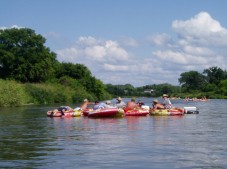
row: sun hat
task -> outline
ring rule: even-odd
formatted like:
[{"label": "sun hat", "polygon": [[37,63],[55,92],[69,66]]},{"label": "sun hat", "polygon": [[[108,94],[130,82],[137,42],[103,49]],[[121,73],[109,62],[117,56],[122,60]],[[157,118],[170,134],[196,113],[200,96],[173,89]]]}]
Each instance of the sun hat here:
[{"label": "sun hat", "polygon": [[115,100],[123,100],[121,99],[123,98],[119,97]]},{"label": "sun hat", "polygon": [[111,104],[111,101],[107,100],[106,103],[107,104]]},{"label": "sun hat", "polygon": [[156,99],[152,101],[155,103],[158,103],[158,100]]},{"label": "sun hat", "polygon": [[168,97],[168,95],[167,94],[163,94],[163,97]]}]

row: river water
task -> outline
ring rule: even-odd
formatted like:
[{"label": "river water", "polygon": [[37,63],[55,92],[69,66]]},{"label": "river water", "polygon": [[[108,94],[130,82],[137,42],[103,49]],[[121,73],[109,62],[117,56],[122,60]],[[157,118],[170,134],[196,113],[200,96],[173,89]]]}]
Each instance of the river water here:
[{"label": "river water", "polygon": [[[85,117],[65,118],[52,118],[46,117],[46,112],[55,106],[30,106],[15,108],[0,108],[0,168],[27,168],[31,169],[64,168],[78,168],[82,169],[93,168],[109,168],[135,169],[152,168],[158,169],[169,168],[184,168],[209,169],[213,168],[222,169],[227,168],[227,100],[210,100],[206,102],[186,102],[182,100],[171,100],[175,106],[196,106],[199,110],[199,114],[186,115],[181,117],[167,116],[156,116],[95,119]],[[152,98],[141,98],[146,104],[151,105]]]}]

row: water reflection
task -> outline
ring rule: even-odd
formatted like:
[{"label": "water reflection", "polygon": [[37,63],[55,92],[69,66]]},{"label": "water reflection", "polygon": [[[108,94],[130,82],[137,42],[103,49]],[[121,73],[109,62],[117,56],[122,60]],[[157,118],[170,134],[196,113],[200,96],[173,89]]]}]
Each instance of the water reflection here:
[{"label": "water reflection", "polygon": [[[226,143],[227,135],[227,127],[226,100],[212,100],[208,102],[194,103],[200,110],[200,114],[196,115],[174,116],[156,116],[136,117],[93,119],[85,117],[69,118],[50,118],[45,116],[45,112],[52,108],[48,107],[40,107],[8,108],[0,110],[0,136],[1,140],[0,145],[0,168],[102,168],[202,168],[227,168],[226,158],[227,154],[227,147]],[[185,104],[184,102],[176,101],[175,104],[181,106]],[[194,104],[192,103],[186,103],[190,106]],[[145,103],[150,101],[143,100]]]},{"label": "water reflection", "polygon": [[[15,164],[24,166],[24,164],[36,157],[41,157],[47,155],[47,152],[41,150],[49,145],[46,145],[50,140],[46,131],[45,119],[45,117],[40,120],[40,115],[38,115],[34,109],[29,110],[23,107],[21,108],[17,108],[5,109],[1,115],[1,119],[0,126],[1,130],[0,135],[1,135],[0,154],[0,159],[4,160],[7,168],[7,161],[15,161]],[[48,147],[48,151],[55,151],[59,149],[54,148]],[[27,167],[33,167],[36,165],[29,162]],[[9,162],[9,167],[12,167],[12,163]],[[32,115],[31,113],[32,110]]]}]

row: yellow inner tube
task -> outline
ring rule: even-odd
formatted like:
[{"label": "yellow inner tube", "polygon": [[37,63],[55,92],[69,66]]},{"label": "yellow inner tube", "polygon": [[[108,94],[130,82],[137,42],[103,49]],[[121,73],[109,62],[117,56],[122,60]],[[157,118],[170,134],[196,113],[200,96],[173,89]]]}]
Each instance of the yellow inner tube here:
[{"label": "yellow inner tube", "polygon": [[149,114],[154,115],[168,115],[171,113],[167,110],[169,109],[158,109],[154,110]]},{"label": "yellow inner tube", "polygon": [[74,111],[72,116],[75,117],[80,117],[82,115],[82,111],[80,110],[76,110]]}]

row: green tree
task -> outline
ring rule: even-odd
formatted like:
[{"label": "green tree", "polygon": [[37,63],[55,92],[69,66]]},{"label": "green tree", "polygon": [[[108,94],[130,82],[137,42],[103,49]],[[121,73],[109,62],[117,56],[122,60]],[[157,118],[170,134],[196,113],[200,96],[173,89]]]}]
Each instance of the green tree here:
[{"label": "green tree", "polygon": [[[96,77],[91,76],[87,76],[85,77],[78,81],[80,81],[80,82],[87,91],[93,94],[95,98],[101,100],[105,99],[104,96],[105,95],[107,96],[108,95],[106,91],[106,87],[103,83],[103,82],[98,79],[94,78]],[[108,97],[109,99],[109,96]]]},{"label": "green tree", "polygon": [[221,80],[220,85],[221,86],[219,86],[222,93],[226,98],[227,94],[227,79],[225,80]]},{"label": "green tree", "polygon": [[181,73],[180,78],[178,79],[181,85],[182,85],[182,89],[187,92],[189,92],[193,90],[201,90],[206,83],[206,79],[205,76],[196,71],[191,71],[187,72]]},{"label": "green tree", "polygon": [[120,96],[124,96],[125,94],[123,87],[122,89],[121,86],[117,85],[107,84],[106,86],[106,90],[115,97]]},{"label": "green tree", "polygon": [[50,52],[49,48],[45,47],[44,44],[46,40],[40,35],[36,34],[33,30],[26,28],[17,29],[17,28],[10,29],[0,30],[0,78],[7,79],[14,79],[18,81],[25,82],[41,82],[46,80],[54,75],[54,68],[53,66],[56,62],[56,53]]},{"label": "green tree", "polygon": [[[72,78],[76,80],[80,83],[80,87],[82,87],[87,91],[93,94],[93,97],[97,99],[104,99],[104,95],[106,96],[108,95],[105,90],[106,90],[105,85],[99,80],[92,76],[92,75],[89,69],[85,66],[81,64],[65,63],[58,63],[56,67],[55,66],[56,74],[56,78],[58,78],[62,79],[62,77],[68,77]],[[77,82],[77,86],[79,87],[79,85]]]},{"label": "green tree", "polygon": [[212,84],[218,85],[219,84],[221,80],[223,80],[227,78],[227,74],[225,70],[224,72],[221,68],[215,67],[211,67],[208,69],[204,69],[203,74],[205,74],[207,77],[208,82]]},{"label": "green tree", "polygon": [[213,92],[217,90],[217,86],[214,84],[208,83],[204,86],[203,91],[206,92]]},{"label": "green tree", "polygon": [[81,64],[65,63],[58,63],[56,67],[56,77],[59,78],[64,77],[62,76],[67,76],[78,80],[81,79],[92,76],[92,75],[89,69],[85,66]]}]

